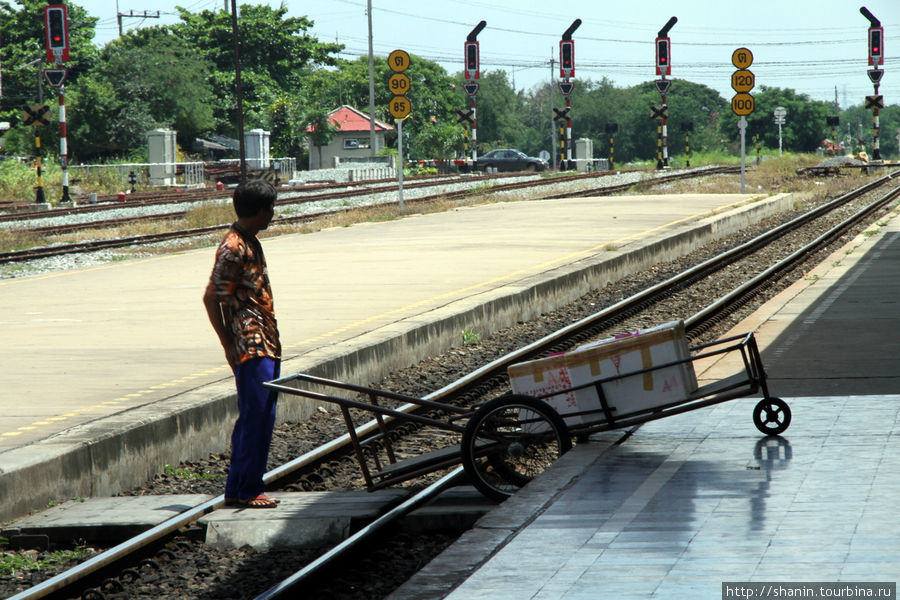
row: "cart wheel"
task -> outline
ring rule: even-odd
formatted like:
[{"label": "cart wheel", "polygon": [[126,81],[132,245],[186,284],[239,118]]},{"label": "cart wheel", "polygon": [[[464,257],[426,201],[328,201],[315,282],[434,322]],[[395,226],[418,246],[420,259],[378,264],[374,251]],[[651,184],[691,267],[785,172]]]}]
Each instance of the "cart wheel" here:
[{"label": "cart wheel", "polygon": [[505,395],[488,402],[478,409],[467,425],[462,438],[461,452],[464,468],[474,486],[487,497],[499,502],[503,501],[542,472],[560,456],[572,447],[564,421],[552,407],[543,401],[524,395]]},{"label": "cart wheel", "polygon": [[791,421],[791,412],[787,403],[779,398],[773,397],[759,401],[753,410],[753,417],[754,423],[758,430],[764,434],[769,435],[778,435],[785,431],[789,426]]}]

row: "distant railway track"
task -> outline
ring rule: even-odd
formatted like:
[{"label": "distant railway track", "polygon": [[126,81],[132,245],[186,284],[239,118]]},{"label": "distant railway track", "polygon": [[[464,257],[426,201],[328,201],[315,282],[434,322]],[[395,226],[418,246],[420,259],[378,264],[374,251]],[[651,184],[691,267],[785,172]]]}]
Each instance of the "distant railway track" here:
[{"label": "distant railway track", "polygon": [[[201,236],[224,229],[228,224],[182,229],[159,233],[125,236],[71,243],[50,245],[0,253],[0,264],[26,261],[64,255],[155,243]],[[310,191],[308,187],[279,188],[280,199],[275,203],[281,207],[382,193],[389,193],[397,190],[396,183],[382,184],[383,180],[358,183],[349,190],[347,184],[321,186],[322,192],[303,196],[283,197],[293,193]],[[86,222],[34,227],[24,230],[45,237],[86,230],[112,229],[135,222],[176,221],[188,214],[188,209],[163,213],[97,220]],[[734,172],[736,167],[713,167],[664,175],[636,183],[598,187],[585,191],[551,194],[543,198],[551,199],[582,195],[598,195],[616,193],[627,190],[636,185],[652,185],[669,181],[710,174]],[[553,185],[578,180],[600,179],[615,172],[599,172],[587,174],[576,174],[496,184],[479,192],[492,193]],[[129,206],[141,206],[180,203],[190,203],[224,197],[222,191],[198,190],[177,197],[170,193],[123,204],[115,204],[105,210]],[[313,221],[325,216],[356,209],[356,207],[320,211],[276,218],[274,226]],[[456,200],[470,196],[473,192],[472,188],[453,190],[407,200],[410,204],[439,200]],[[404,185],[404,189],[422,189],[446,183],[446,178],[439,181],[433,179],[426,181],[414,181]],[[475,186],[511,177],[507,175],[493,178],[463,178]],[[14,216],[23,221],[24,215],[3,215],[0,221],[12,221]],[[78,208],[51,212],[52,217],[70,213]],[[83,207],[94,213],[98,206]],[[49,213],[45,211],[34,214],[43,216]]]},{"label": "distant railway track", "polygon": [[[884,195],[879,188],[888,184],[899,173],[892,173],[829,202],[803,215],[646,289],[481,366],[426,397],[434,402],[480,401],[485,393],[505,384],[505,374],[509,365],[547,353],[566,350],[678,294],[693,297],[693,287],[701,280],[718,278],[725,268],[834,211],[848,210],[851,214],[800,244],[786,243],[791,252],[773,264],[763,259],[754,274],[739,276],[743,281],[728,293],[709,303],[709,296],[698,298],[694,314],[684,320],[692,340],[704,334],[727,312],[747,301],[749,296],[767,288],[772,282],[842,236],[851,229],[895,201],[900,193],[900,187],[895,185]],[[120,568],[127,559],[223,505],[225,497],[219,496],[93,558],[32,588],[14,596],[12,600],[31,600],[62,592],[81,593],[79,582],[91,575]],[[266,474],[265,479],[269,485],[321,468],[351,444],[350,435],[331,441]],[[364,536],[355,536],[255,598],[269,600],[281,597],[296,597],[296,588],[356,545],[370,543]],[[451,482],[443,479],[395,512],[377,521],[370,528],[384,528],[420,502],[426,501]],[[356,434],[365,439],[378,431],[378,423],[370,422],[356,429]],[[408,405],[397,410],[413,410],[416,406]],[[315,594],[313,589],[305,589],[306,593]],[[179,577],[177,570],[171,577]],[[858,200],[860,205],[849,205]]]}]

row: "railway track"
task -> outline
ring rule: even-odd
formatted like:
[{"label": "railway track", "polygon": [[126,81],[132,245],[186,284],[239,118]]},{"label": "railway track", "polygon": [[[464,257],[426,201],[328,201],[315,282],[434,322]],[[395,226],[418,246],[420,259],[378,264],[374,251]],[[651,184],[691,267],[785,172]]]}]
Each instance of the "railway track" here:
[{"label": "railway track", "polygon": [[[883,211],[900,197],[900,189],[892,179],[893,173],[841,196],[809,212],[769,230],[743,243],[667,278],[585,317],[574,321],[513,351],[504,353],[424,397],[433,402],[475,403],[507,386],[506,369],[511,364],[554,352],[563,351],[618,327],[632,328],[643,321],[660,322],[656,310],[668,315],[679,314],[688,306],[685,321],[689,336],[696,342],[707,336],[716,337],[717,329],[734,311],[757,295],[763,294],[783,276]],[[159,544],[203,515],[219,508],[225,501],[221,496],[83,563],[74,570],[60,574],[12,598],[19,600],[38,598],[70,591],[83,578],[121,567],[123,561],[150,545]],[[265,479],[269,487],[294,482],[320,480],[341,471],[343,462],[340,458],[350,442],[349,434],[337,438],[267,473]],[[264,592],[258,598],[292,597],[291,591],[362,541],[353,539]],[[744,262],[753,263],[752,256],[780,240],[789,248],[776,262],[768,258],[758,259],[753,273],[736,275],[737,282],[723,290],[718,284],[726,270]],[[828,227],[823,226],[801,244],[790,236],[804,237],[806,228],[820,220],[829,219]],[[370,421],[357,429],[356,434],[364,439],[376,431],[377,425]],[[379,521],[375,530],[384,530],[400,513]],[[665,304],[680,296],[687,298],[678,308]],[[434,491],[449,483],[442,478],[427,490]],[[407,405],[396,408],[401,411],[412,411],[416,406]]]},{"label": "railway track", "polygon": [[[100,250],[152,244],[172,240],[201,236],[224,229],[228,223],[219,225],[175,230],[158,233],[117,237],[64,244],[57,244],[0,253],[0,264],[11,263]],[[35,227],[24,230],[38,235],[48,237],[76,231],[120,227],[134,222],[176,221],[184,218],[188,209],[170,212],[99,220],[87,222]],[[276,201],[276,206],[282,208],[331,200],[338,201],[349,198],[397,191],[395,185],[382,185],[376,181],[376,185],[322,192],[307,196],[283,198]],[[494,193],[557,185],[573,181],[601,179],[613,172],[569,175],[496,184],[489,188],[478,189],[478,193]],[[713,167],[668,174],[642,181],[639,185],[651,185],[703,175],[734,172],[735,167]],[[274,226],[314,221],[325,216],[358,209],[358,207],[336,207],[331,209],[290,216],[280,216],[273,222]],[[407,200],[411,204],[443,200],[459,200],[473,195],[471,187],[438,193]],[[589,194],[600,195],[622,192],[634,187],[634,183],[599,186],[591,189]],[[442,183],[431,180],[406,184],[404,190],[426,188]],[[221,196],[221,192],[203,192],[204,196],[198,199],[178,200],[177,202],[195,202]],[[584,192],[547,194],[542,199],[564,198]],[[278,193],[283,196],[295,191],[306,191],[306,188],[281,188]],[[466,179],[478,186],[498,178]],[[174,201],[160,199],[146,202],[170,204]]]}]

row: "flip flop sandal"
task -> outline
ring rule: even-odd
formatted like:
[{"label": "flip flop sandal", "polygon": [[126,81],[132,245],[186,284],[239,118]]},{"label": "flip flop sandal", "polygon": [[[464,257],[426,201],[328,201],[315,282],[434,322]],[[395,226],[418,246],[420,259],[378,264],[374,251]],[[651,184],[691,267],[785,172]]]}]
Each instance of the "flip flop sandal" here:
[{"label": "flip flop sandal", "polygon": [[239,500],[238,506],[245,508],[264,509],[273,508],[277,508],[278,504],[278,501],[263,494],[257,495],[259,496],[244,500]]}]

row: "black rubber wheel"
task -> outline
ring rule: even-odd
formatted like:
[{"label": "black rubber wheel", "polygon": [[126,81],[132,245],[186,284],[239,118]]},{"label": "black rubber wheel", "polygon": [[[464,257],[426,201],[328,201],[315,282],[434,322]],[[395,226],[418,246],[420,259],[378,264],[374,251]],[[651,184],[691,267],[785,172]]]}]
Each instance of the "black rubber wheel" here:
[{"label": "black rubber wheel", "polygon": [[462,438],[461,452],[464,468],[472,484],[488,498],[501,502],[525,485],[571,448],[571,442],[564,421],[552,407],[545,402],[526,395],[505,395],[488,402],[478,409],[467,425]]},{"label": "black rubber wheel", "polygon": [[766,435],[778,435],[785,431],[789,426],[791,421],[791,412],[787,403],[779,398],[773,397],[759,401],[753,410],[753,420],[755,425],[759,431]]}]

